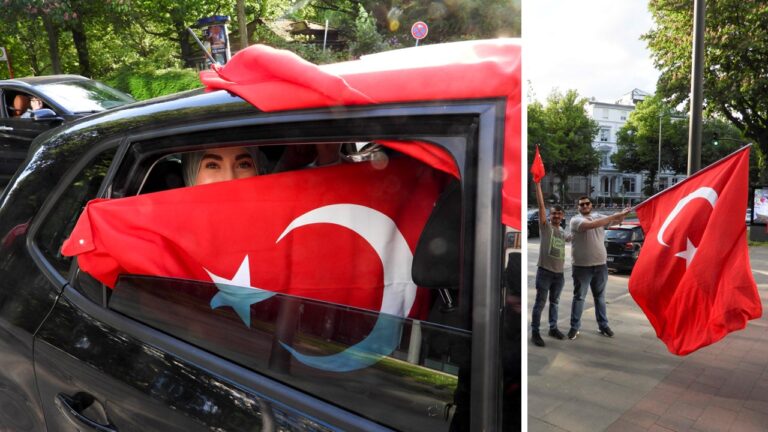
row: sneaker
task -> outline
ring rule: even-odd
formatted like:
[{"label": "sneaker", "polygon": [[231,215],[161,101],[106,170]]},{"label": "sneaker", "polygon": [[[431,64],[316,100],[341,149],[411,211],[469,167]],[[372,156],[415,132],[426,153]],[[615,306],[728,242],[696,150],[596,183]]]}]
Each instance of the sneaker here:
[{"label": "sneaker", "polygon": [[549,330],[549,336],[559,340],[563,340],[565,337],[565,336],[559,329],[555,328]]},{"label": "sneaker", "polygon": [[532,335],[532,340],[535,345],[540,347],[544,347],[545,343],[541,336],[539,332],[533,332]]},{"label": "sneaker", "polygon": [[567,337],[571,340],[575,340],[577,337],[580,331],[574,328],[571,328],[568,333]]},{"label": "sneaker", "polygon": [[611,327],[605,326],[607,327],[600,328],[599,331],[601,334],[607,337],[612,337],[614,336],[614,332],[609,328]]}]

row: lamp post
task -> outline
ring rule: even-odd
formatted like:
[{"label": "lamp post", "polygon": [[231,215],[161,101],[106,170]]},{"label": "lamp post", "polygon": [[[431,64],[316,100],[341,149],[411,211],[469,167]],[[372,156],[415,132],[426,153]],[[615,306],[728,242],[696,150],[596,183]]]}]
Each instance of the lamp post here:
[{"label": "lamp post", "polygon": [[659,112],[659,121],[658,144],[657,164],[656,181],[656,190],[659,191],[660,189],[660,169],[661,155],[662,133],[662,119],[663,113]]}]

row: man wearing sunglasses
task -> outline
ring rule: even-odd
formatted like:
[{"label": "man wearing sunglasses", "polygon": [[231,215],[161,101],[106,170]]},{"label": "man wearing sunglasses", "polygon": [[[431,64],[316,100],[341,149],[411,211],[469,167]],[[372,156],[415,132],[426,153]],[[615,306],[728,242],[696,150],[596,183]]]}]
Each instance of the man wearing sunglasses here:
[{"label": "man wearing sunglasses", "polygon": [[572,236],[572,274],[574,285],[574,291],[571,314],[570,330],[567,337],[572,340],[578,336],[588,286],[591,290],[594,298],[597,323],[599,332],[604,336],[613,337],[614,333],[608,325],[605,297],[605,289],[608,275],[607,262],[607,253],[604,245],[605,227],[616,223],[620,223],[629,212],[630,208],[625,209],[612,215],[606,216],[592,211],[592,204],[589,197],[583,196],[578,199],[578,207],[579,213],[570,220],[570,229]]}]

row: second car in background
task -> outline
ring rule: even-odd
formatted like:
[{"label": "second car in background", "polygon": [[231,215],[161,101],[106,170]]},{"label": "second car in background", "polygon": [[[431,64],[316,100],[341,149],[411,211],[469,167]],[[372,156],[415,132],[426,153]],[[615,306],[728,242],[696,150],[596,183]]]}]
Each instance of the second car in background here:
[{"label": "second car in background", "polygon": [[620,225],[608,227],[605,232],[605,245],[607,252],[607,264],[608,268],[613,270],[631,272],[637,260],[644,241],[644,234],[640,225],[624,223]]}]

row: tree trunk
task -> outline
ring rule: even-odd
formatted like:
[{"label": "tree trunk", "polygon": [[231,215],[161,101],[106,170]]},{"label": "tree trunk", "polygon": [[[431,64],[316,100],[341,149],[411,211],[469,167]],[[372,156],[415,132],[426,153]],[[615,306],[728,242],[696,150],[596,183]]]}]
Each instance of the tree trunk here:
[{"label": "tree trunk", "polygon": [[89,53],[87,45],[87,40],[85,30],[82,22],[80,18],[78,18],[72,23],[71,30],[73,40],[78,56],[79,68],[80,74],[86,77],[91,77],[92,75],[89,59]]},{"label": "tree trunk", "polygon": [[240,50],[247,48],[249,44],[248,40],[248,36],[247,21],[245,11],[245,0],[237,0],[237,6],[238,22],[240,37]]},{"label": "tree trunk", "polygon": [[62,72],[59,54],[58,39],[58,29],[48,16],[43,15],[42,18],[47,35],[48,41],[49,55],[51,59],[52,74],[61,74]]},{"label": "tree trunk", "polygon": [[192,56],[192,46],[189,38],[189,34],[187,29],[183,22],[177,20],[174,24],[180,47],[181,57],[184,67],[189,68],[195,68],[196,65]]}]

